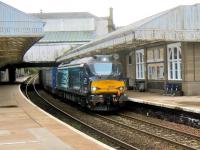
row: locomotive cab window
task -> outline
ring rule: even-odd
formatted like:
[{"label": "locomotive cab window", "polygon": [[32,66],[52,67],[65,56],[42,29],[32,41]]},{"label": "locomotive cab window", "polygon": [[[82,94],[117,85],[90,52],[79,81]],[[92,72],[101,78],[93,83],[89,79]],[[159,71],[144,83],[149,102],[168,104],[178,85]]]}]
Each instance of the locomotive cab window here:
[{"label": "locomotive cab window", "polygon": [[91,72],[95,75],[109,75],[113,74],[116,75],[120,75],[121,73],[121,66],[120,64],[106,63],[93,63],[95,64],[91,64],[89,65]]}]

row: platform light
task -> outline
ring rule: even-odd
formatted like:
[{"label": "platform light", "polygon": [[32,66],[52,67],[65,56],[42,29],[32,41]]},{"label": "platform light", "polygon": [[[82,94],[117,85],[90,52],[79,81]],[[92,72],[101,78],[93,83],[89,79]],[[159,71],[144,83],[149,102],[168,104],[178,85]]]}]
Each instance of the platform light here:
[{"label": "platform light", "polygon": [[102,57],[102,61],[106,62],[107,60],[108,62],[108,58],[104,57],[103,59]]}]

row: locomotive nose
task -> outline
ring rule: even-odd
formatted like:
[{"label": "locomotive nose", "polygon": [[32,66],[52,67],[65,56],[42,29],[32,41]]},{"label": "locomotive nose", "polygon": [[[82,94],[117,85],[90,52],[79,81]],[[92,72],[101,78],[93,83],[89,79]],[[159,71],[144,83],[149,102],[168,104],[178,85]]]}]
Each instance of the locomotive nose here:
[{"label": "locomotive nose", "polygon": [[109,80],[103,80],[99,81],[93,81],[91,84],[91,93],[94,94],[107,94],[111,93],[119,95],[125,91],[125,85],[123,81]]}]

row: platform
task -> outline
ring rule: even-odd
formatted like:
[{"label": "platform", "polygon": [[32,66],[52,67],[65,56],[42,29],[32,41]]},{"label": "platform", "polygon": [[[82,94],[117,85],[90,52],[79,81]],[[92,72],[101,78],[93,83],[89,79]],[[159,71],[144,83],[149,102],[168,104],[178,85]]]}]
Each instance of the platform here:
[{"label": "platform", "polygon": [[91,150],[96,149],[94,150],[112,149],[112,148],[86,135],[67,125],[53,117],[44,112],[36,106],[32,104],[25,98],[19,90],[19,85],[0,85],[0,150]]},{"label": "platform", "polygon": [[162,107],[174,109],[181,110],[194,113],[199,113],[200,115],[200,96],[165,96],[161,94],[157,93],[147,92],[140,92],[132,90],[130,90],[126,92],[128,96],[130,101],[152,105]]}]

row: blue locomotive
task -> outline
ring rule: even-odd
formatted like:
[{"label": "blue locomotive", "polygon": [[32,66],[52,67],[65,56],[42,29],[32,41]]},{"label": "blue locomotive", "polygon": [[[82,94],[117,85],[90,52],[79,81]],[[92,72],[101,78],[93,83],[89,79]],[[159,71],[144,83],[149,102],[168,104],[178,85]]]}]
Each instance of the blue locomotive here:
[{"label": "blue locomotive", "polygon": [[99,55],[92,57],[88,57],[76,60],[73,61],[67,64],[63,63],[57,67],[41,70],[40,75],[40,81],[44,88],[53,93],[63,98],[64,99],[73,101],[79,104],[83,107],[87,107],[91,110],[100,111],[104,111],[115,110],[124,105],[127,100],[127,97],[125,93],[126,88],[122,76],[122,71],[121,64],[114,59],[111,55]]}]

